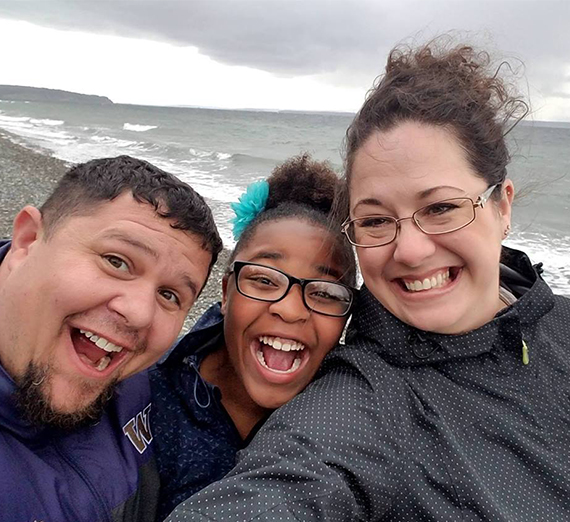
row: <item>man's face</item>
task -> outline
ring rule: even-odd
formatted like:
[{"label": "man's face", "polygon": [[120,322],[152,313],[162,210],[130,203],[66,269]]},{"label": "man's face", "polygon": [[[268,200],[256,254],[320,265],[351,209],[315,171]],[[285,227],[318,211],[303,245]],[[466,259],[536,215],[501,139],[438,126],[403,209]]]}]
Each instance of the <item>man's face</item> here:
[{"label": "man's face", "polygon": [[187,315],[206,279],[212,255],[202,248],[200,239],[186,232],[172,228],[170,220],[160,217],[149,204],[136,202],[129,192],[110,202],[103,203],[89,214],[63,218],[46,241],[43,235],[41,217],[38,210],[27,206],[16,218],[12,248],[0,267],[0,362],[17,383],[34,367],[45,377],[38,386],[45,401],[56,413],[71,414],[84,410],[115,381],[124,379],[150,366],[160,358],[175,340]]}]

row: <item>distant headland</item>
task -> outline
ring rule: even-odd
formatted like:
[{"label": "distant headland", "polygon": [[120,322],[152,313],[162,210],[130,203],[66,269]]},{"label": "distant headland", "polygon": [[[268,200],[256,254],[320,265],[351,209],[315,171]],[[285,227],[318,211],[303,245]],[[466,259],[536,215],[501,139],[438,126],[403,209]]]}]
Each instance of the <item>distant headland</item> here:
[{"label": "distant headland", "polygon": [[40,88],[24,86],[0,85],[0,100],[11,101],[51,102],[60,102],[102,105],[114,104],[109,98],[103,96],[93,95],[89,95],[61,90],[56,89]]}]

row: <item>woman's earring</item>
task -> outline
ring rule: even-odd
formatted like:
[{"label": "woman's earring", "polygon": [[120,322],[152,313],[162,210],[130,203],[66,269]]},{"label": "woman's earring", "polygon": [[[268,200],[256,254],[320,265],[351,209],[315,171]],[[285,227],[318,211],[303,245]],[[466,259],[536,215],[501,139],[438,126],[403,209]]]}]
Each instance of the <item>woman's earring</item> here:
[{"label": "woman's earring", "polygon": [[503,239],[506,239],[510,233],[511,228],[510,224],[508,224],[505,229],[503,235]]}]

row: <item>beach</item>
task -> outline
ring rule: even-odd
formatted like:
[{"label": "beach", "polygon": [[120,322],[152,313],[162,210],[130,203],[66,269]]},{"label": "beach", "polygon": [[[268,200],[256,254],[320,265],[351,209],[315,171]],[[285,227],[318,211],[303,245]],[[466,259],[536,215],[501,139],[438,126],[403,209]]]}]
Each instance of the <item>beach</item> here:
[{"label": "beach", "polygon": [[[10,238],[13,219],[19,210],[27,204],[39,206],[43,203],[57,182],[72,164],[63,161],[46,154],[42,154],[17,144],[11,141],[12,136],[7,132],[0,129],[0,238]],[[188,330],[211,303],[221,299],[221,281],[229,255],[228,251],[224,249],[213,269],[207,284],[188,316],[184,326],[183,332]]]},{"label": "beach", "polygon": [[[41,203],[66,163],[80,163],[94,158],[111,157],[125,154],[146,160],[187,182],[204,197],[212,209],[225,247],[233,248],[231,203],[237,201],[250,183],[267,177],[278,164],[302,151],[310,153],[314,159],[328,161],[340,175],[343,169],[342,140],[353,115],[332,113],[288,113],[111,104],[102,106],[72,103],[9,102],[0,100],[0,132],[10,133],[11,139],[26,149],[5,143],[0,150],[0,160],[6,179],[0,209],[4,233],[16,209],[28,202]],[[570,208],[570,156],[566,153],[570,145],[570,123],[529,122],[518,125],[508,137],[512,158],[507,174],[515,184],[515,198],[511,233],[505,242],[507,246],[525,251],[533,263],[543,263],[545,279],[556,293],[570,296],[570,236],[567,218]],[[218,295],[220,272],[218,268],[204,296],[193,312],[193,316]],[[518,198],[518,192],[532,196]]]}]

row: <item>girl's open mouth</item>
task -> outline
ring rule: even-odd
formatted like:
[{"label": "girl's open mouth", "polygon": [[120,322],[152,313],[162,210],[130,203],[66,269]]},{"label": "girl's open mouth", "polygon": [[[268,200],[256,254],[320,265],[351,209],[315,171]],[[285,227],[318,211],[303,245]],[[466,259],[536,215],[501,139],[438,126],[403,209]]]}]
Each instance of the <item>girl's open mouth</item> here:
[{"label": "girl's open mouth", "polygon": [[303,366],[303,362],[307,360],[308,354],[305,350],[305,345],[295,340],[277,337],[262,335],[255,340],[253,347],[257,360],[262,367],[272,372],[280,374],[290,374],[295,372]]}]

